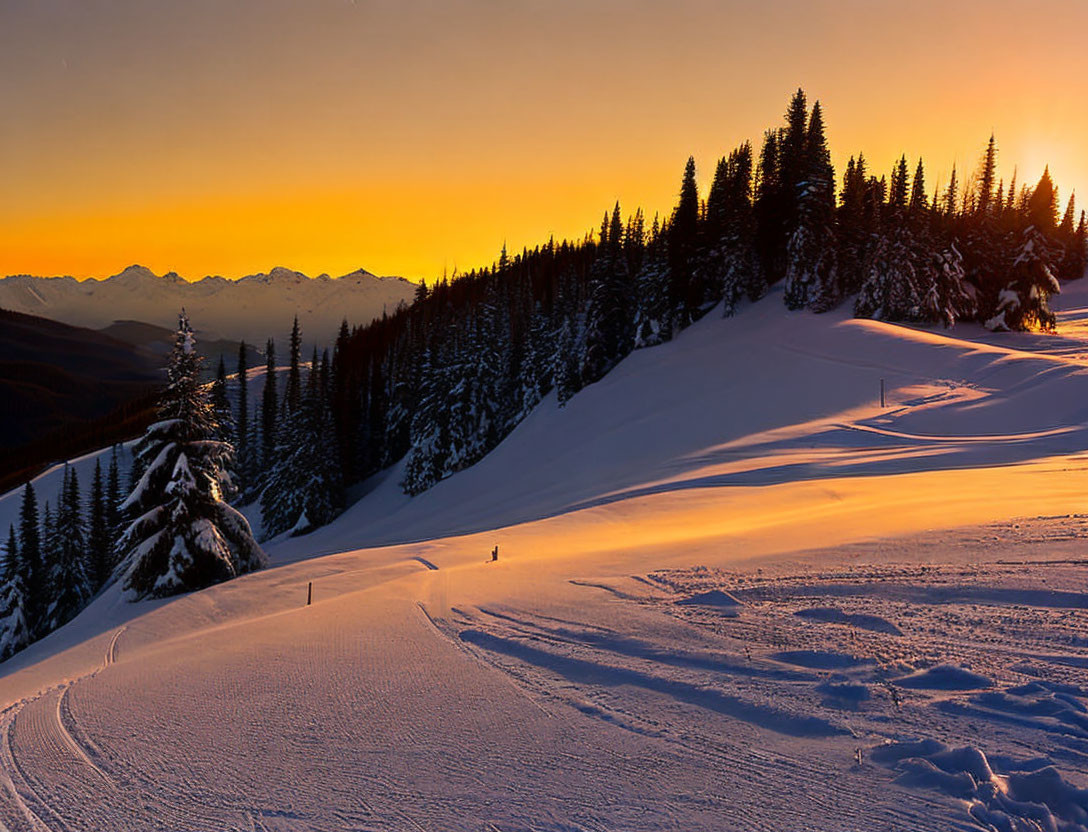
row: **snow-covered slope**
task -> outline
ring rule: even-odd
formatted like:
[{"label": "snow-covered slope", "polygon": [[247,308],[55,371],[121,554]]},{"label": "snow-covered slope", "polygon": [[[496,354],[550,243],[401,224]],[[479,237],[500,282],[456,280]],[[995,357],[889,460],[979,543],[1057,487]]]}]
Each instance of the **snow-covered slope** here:
[{"label": "snow-covered slope", "polygon": [[[965,328],[948,333],[785,311],[773,296],[728,321],[709,316],[668,345],[636,353],[561,409],[547,400],[485,460],[413,500],[398,494],[396,469],[368,484],[370,492],[330,527],[271,546],[273,568],[179,599],[130,605],[110,589],[76,620],[0,667],[0,818],[9,829],[117,829],[885,830],[1087,829],[1088,657],[1082,547],[1088,478],[1082,458],[1088,396],[1087,287],[1072,287],[1065,300],[1068,337],[996,336]],[[15,496],[0,499],[0,524],[11,516]]]},{"label": "snow-covered slope", "polygon": [[362,325],[412,299],[414,284],[397,277],[377,277],[362,269],[334,279],[325,274],[314,278],[281,267],[267,273],[247,276],[235,281],[213,276],[190,282],[173,273],[157,276],[144,267],[132,266],[107,279],[78,281],[70,277],[44,278],[20,275],[0,279],[0,307],[92,328],[103,328],[118,320],[133,320],[173,328],[178,310],[184,305],[202,337],[241,339],[261,345],[268,336],[279,337],[289,332],[293,316],[298,314],[307,342],[330,343],[344,318],[354,325]]}]

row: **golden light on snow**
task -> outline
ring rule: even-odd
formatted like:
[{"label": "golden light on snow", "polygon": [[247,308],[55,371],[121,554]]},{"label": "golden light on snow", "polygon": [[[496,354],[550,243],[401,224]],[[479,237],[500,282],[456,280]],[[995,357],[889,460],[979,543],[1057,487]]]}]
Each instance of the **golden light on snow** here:
[{"label": "golden light on snow", "polygon": [[345,273],[361,266],[377,273],[427,277],[491,262],[505,239],[513,250],[557,236],[580,237],[614,201],[652,213],[671,209],[686,156],[695,154],[704,188],[719,154],[779,123],[789,95],[800,84],[823,103],[838,171],[849,154],[864,150],[875,170],[888,170],[900,153],[927,159],[930,188],[946,181],[953,162],[969,174],[992,129],[998,135],[1002,175],[1032,183],[1048,162],[1065,197],[1076,186],[1088,199],[1088,159],[1079,150],[1088,121],[1083,99],[1085,4],[1054,0],[1020,8],[974,0],[936,3],[782,2],[757,5],[688,0],[677,3],[319,3],[86,4],[66,1],[8,5],[0,16],[0,102],[8,129],[1,133],[0,274],[24,272],[106,276],[133,262],[191,277],[246,274],[281,263],[308,273]]}]

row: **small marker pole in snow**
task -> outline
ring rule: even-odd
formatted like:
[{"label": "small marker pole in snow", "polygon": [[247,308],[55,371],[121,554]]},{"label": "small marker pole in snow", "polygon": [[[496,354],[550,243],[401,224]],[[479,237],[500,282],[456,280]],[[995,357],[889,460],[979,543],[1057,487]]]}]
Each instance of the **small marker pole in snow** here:
[{"label": "small marker pole in snow", "polygon": [[885,406],[885,380],[881,377],[880,384],[880,405],[883,409]]},{"label": "small marker pole in snow", "polygon": [[312,599],[312,581],[308,583],[307,606],[311,605]]}]

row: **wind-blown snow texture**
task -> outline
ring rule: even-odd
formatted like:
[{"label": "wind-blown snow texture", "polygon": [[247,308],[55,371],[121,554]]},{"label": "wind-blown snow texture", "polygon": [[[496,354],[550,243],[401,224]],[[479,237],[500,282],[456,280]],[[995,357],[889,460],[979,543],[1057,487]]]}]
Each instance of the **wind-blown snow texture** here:
[{"label": "wind-blown snow texture", "polygon": [[362,269],[334,279],[326,275],[311,278],[283,267],[233,280],[213,276],[190,282],[173,273],[157,276],[144,267],[132,266],[118,274],[102,280],[78,281],[70,277],[42,278],[23,275],[0,278],[0,307],[90,328],[103,328],[118,320],[136,320],[173,329],[178,311],[184,306],[204,341],[210,338],[243,339],[253,345],[263,345],[267,337],[285,335],[297,313],[307,343],[331,344],[343,319],[354,325],[365,325],[385,311],[392,313],[401,302],[410,302],[416,285],[400,277],[377,277]]},{"label": "wind-blown snow texture", "polygon": [[[725,830],[1088,830],[1088,593],[1084,592],[1085,416],[1088,373],[1088,287],[1066,288],[1058,338],[994,334],[970,327],[940,333],[829,314],[787,313],[774,296],[724,321],[713,313],[664,346],[637,352],[560,409],[548,399],[485,460],[411,500],[399,493],[397,469],[370,481],[361,500],[325,529],[269,545],[272,568],[177,599],[126,604],[113,587],[72,622],[0,667],[0,823],[12,830],[656,829]],[[0,497],[0,529],[17,511],[17,493]],[[43,474],[39,494],[55,490],[56,470]],[[877,402],[881,377],[890,392],[886,409]]]}]

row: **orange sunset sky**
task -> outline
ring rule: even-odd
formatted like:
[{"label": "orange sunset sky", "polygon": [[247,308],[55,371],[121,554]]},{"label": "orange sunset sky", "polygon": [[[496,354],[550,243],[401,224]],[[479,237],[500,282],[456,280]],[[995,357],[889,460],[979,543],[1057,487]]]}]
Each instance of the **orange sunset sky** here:
[{"label": "orange sunset sky", "polygon": [[780,121],[790,93],[800,85],[823,105],[838,178],[848,155],[862,149],[879,173],[901,153],[926,159],[930,190],[956,164],[971,172],[992,129],[998,136],[1001,175],[1034,183],[1048,162],[1064,201],[1074,186],[1088,208],[1088,5],[1080,0],[899,2],[796,0],[749,2],[566,0],[455,0],[451,2],[314,0],[0,0],[0,272],[106,277],[133,262],[192,278],[214,273],[233,278],[282,264],[313,274],[341,274],[359,268],[417,279],[492,262],[505,239],[513,250],[557,236],[581,236],[617,198],[626,210],[669,211],[686,159],[693,153],[705,188],[717,157]]}]

